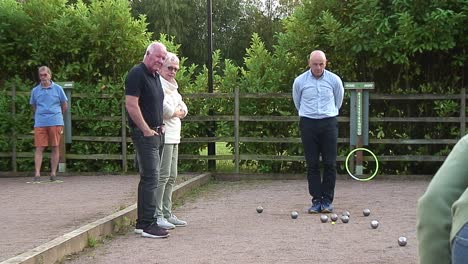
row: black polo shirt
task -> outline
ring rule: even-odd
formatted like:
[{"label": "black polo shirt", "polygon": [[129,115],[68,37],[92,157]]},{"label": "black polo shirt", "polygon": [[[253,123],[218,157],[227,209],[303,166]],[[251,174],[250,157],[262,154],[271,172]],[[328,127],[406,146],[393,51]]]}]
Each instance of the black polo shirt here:
[{"label": "black polo shirt", "polygon": [[[131,69],[128,74],[125,81],[125,95],[138,97],[138,103],[144,119],[150,127],[156,127],[163,124],[163,106],[164,94],[158,74],[151,74],[144,63],[140,63]],[[130,127],[137,127],[129,115],[128,114],[128,119]]]}]

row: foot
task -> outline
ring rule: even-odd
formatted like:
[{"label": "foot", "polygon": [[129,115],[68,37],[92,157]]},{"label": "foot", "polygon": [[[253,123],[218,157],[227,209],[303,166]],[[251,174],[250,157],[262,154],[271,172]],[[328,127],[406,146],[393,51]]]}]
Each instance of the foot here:
[{"label": "foot", "polygon": [[157,217],[157,225],[161,228],[168,230],[170,229],[174,229],[175,227],[175,225],[169,222],[163,217]]},{"label": "foot", "polygon": [[178,227],[185,226],[187,225],[187,222],[183,220],[177,218],[176,216],[172,214],[168,219],[167,217],[167,221],[172,224]]},{"label": "foot", "polygon": [[308,209],[308,213],[313,214],[322,212],[321,201],[317,199],[318,200],[313,200],[312,202],[312,206]]},{"label": "foot", "polygon": [[137,223],[135,226],[134,233],[137,234],[142,234],[143,230],[145,226],[143,224]]},{"label": "foot", "polygon": [[167,238],[169,235],[168,231],[158,226],[157,223],[154,223],[143,229],[142,234],[143,237],[154,238]]},{"label": "foot", "polygon": [[323,201],[322,199],[321,208],[321,212],[324,213],[331,213],[333,212],[333,208],[332,203],[328,200],[324,199]]},{"label": "foot", "polygon": [[35,176],[33,179],[33,183],[40,183],[40,176]]},{"label": "foot", "polygon": [[56,175],[51,175],[50,177],[50,181],[53,181],[51,182],[56,181],[57,181],[57,179]]}]

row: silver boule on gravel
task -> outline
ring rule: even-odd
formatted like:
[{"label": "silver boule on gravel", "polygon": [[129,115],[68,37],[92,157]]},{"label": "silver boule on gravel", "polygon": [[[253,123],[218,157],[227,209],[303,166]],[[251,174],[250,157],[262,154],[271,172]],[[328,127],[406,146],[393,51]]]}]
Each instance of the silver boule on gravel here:
[{"label": "silver boule on gravel", "polygon": [[406,246],[407,242],[407,238],[403,236],[401,236],[400,238],[399,236],[398,242],[399,246]]},{"label": "silver boule on gravel", "polygon": [[342,214],[342,216],[347,216],[349,219],[350,215],[350,212],[348,211],[343,211]]},{"label": "silver boule on gravel", "polygon": [[349,216],[345,215],[342,215],[341,217],[341,221],[344,223],[348,223],[349,221]]},{"label": "silver boule on gravel", "polygon": [[334,213],[330,215],[330,219],[335,222],[338,220],[338,215]]},{"label": "silver boule on gravel", "polygon": [[370,224],[373,229],[375,229],[379,226],[379,222],[376,220],[372,220]]},{"label": "silver boule on gravel", "polygon": [[297,213],[299,212],[294,211],[292,212],[291,213],[291,218],[293,219],[297,219],[299,214]]},{"label": "silver boule on gravel", "polygon": [[320,216],[320,219],[322,223],[326,223],[328,220],[328,216],[323,214]]},{"label": "silver boule on gravel", "polygon": [[256,209],[257,213],[262,213],[263,211],[263,207],[262,206],[258,206]]},{"label": "silver boule on gravel", "polygon": [[366,217],[370,215],[370,209],[367,209],[367,208],[363,210],[363,215]]}]

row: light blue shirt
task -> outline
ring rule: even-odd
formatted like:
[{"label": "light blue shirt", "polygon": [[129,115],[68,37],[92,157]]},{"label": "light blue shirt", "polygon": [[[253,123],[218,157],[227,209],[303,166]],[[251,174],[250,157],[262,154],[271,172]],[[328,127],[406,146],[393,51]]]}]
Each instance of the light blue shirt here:
[{"label": "light blue shirt", "polygon": [[62,103],[67,102],[68,100],[62,87],[52,82],[50,88],[45,88],[40,84],[33,88],[31,92],[30,103],[31,105],[35,105],[35,120],[34,127],[60,126],[64,125],[62,110]]},{"label": "light blue shirt", "polygon": [[319,78],[315,78],[310,70],[307,70],[296,78],[293,84],[293,88],[292,95],[294,103],[300,117],[305,117],[313,119],[320,119],[337,116],[343,100],[344,92],[343,84],[339,76],[325,69],[323,75]]}]

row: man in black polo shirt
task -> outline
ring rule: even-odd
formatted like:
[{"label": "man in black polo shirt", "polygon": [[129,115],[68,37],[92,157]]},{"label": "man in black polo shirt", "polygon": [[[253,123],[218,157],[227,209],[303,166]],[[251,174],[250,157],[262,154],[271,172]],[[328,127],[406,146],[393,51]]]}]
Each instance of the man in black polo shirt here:
[{"label": "man in black polo shirt", "polygon": [[156,207],[156,197],[155,193],[160,171],[160,159],[164,142],[163,111],[163,103],[164,95],[157,71],[161,68],[165,59],[167,52],[166,48],[162,43],[154,42],[148,46],[142,63],[132,68],[127,75],[125,82],[126,108],[128,115],[128,119],[131,130],[131,136],[137,154],[140,176],[140,181],[138,187],[138,194],[137,209],[138,213],[135,231],[137,233],[141,233],[143,237],[158,238],[164,238],[169,236],[167,230],[160,228],[157,224],[155,216],[154,218]]}]

